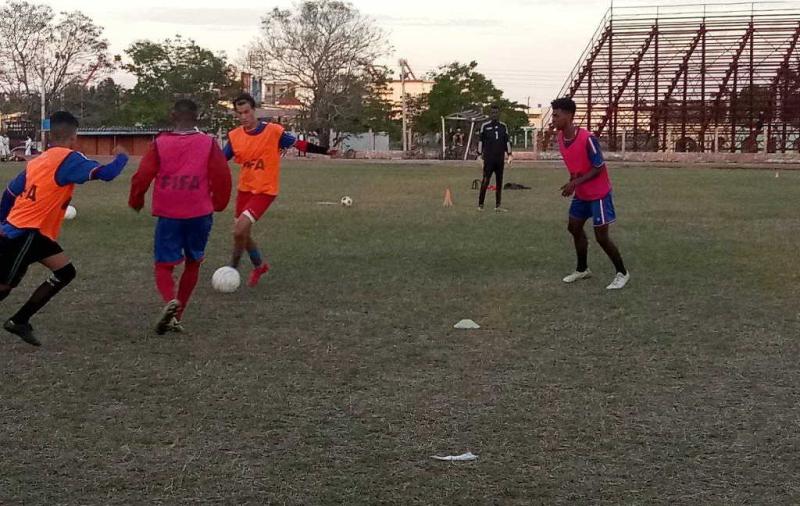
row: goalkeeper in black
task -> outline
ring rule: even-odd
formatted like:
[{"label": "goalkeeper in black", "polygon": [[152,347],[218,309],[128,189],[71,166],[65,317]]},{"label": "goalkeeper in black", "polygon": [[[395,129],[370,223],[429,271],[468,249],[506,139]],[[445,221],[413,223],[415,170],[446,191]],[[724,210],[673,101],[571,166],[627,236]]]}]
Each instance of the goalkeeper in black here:
[{"label": "goalkeeper in black", "polygon": [[495,175],[496,191],[496,212],[507,212],[507,209],[501,207],[502,195],[503,176],[506,154],[510,165],[513,159],[510,140],[506,124],[499,121],[500,109],[495,105],[490,108],[490,120],[482,125],[479,132],[478,154],[483,160],[483,176],[480,189],[478,206],[479,210],[483,210],[487,190],[493,173]]}]

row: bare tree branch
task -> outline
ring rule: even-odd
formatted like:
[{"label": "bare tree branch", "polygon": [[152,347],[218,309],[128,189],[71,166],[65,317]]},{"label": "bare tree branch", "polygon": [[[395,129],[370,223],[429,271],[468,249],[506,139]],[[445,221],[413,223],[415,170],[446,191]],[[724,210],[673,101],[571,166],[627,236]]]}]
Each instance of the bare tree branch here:
[{"label": "bare tree branch", "polygon": [[32,4],[25,1],[11,1],[0,9],[0,90],[12,95],[27,96],[39,94],[43,83],[47,97],[57,97],[69,84],[102,78],[106,71],[112,67],[108,57],[108,42],[101,37],[103,29],[95,24],[90,18],[78,11],[56,15],[49,6]]},{"label": "bare tree branch", "polygon": [[374,61],[390,52],[385,33],[371,19],[363,15],[350,3],[333,0],[308,0],[296,4],[292,10],[273,9],[262,20],[262,36],[250,45],[244,57],[248,69],[270,79],[291,81],[308,93],[298,97],[304,106],[309,129],[317,130],[323,143],[328,141],[329,131],[338,127],[346,118],[351,119],[373,79],[372,69]]}]

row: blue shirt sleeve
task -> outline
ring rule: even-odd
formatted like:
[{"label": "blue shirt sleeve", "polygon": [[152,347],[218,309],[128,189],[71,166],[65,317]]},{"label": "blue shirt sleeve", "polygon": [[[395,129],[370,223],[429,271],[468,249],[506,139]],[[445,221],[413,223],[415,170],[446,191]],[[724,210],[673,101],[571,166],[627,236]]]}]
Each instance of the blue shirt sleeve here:
[{"label": "blue shirt sleeve", "polygon": [[56,173],[55,178],[57,184],[61,186],[66,186],[70,184],[82,184],[88,181],[96,179],[107,181],[111,181],[120,174],[127,163],[128,157],[124,155],[117,155],[112,162],[106,165],[102,165],[98,162],[87,158],[81,153],[77,152],[73,152],[64,160]]},{"label": "blue shirt sleeve", "polygon": [[281,149],[286,149],[291,148],[295,144],[297,140],[296,136],[288,132],[284,132],[280,138],[279,145]]},{"label": "blue shirt sleeve", "polygon": [[8,186],[6,190],[3,192],[2,199],[0,199],[0,223],[4,223],[6,220],[16,200],[16,198],[24,192],[26,181],[26,172],[23,170]]},{"label": "blue shirt sleeve", "polygon": [[223,152],[226,158],[226,160],[230,161],[234,156],[234,154],[232,146],[230,142],[230,140],[228,140],[224,147]]},{"label": "blue shirt sleeve", "polygon": [[587,144],[587,152],[590,160],[594,168],[602,168],[605,164],[605,162],[598,139],[593,135],[591,135]]},{"label": "blue shirt sleeve", "polygon": [[15,197],[19,196],[20,194],[24,192],[26,183],[26,172],[27,171],[23,170],[9,183],[8,187],[8,191]]}]

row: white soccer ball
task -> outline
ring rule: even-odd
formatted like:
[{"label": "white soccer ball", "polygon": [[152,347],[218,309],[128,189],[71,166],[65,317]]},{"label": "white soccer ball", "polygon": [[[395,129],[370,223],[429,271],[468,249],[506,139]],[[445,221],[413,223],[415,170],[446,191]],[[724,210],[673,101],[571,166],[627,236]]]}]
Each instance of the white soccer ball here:
[{"label": "white soccer ball", "polygon": [[353,204],[353,200],[350,196],[345,196],[341,198],[340,202],[342,206],[347,207],[351,207]]},{"label": "white soccer ball", "polygon": [[67,220],[71,220],[75,218],[77,214],[77,211],[75,207],[69,204],[65,211],[65,219]]},{"label": "white soccer ball", "polygon": [[239,271],[229,266],[224,266],[215,271],[212,277],[212,287],[217,291],[224,293],[233,293],[239,288],[241,281]]}]

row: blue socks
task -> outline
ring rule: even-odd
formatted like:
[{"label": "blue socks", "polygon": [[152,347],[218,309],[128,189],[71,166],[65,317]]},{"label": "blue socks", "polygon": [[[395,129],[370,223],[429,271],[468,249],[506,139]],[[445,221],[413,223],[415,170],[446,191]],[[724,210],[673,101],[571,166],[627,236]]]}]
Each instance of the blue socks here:
[{"label": "blue socks", "polygon": [[259,267],[263,262],[262,258],[261,253],[258,249],[254,249],[252,250],[248,250],[248,254],[252,263],[254,267]]}]

